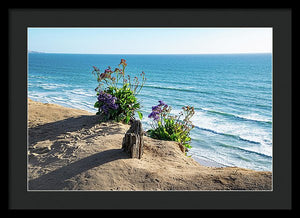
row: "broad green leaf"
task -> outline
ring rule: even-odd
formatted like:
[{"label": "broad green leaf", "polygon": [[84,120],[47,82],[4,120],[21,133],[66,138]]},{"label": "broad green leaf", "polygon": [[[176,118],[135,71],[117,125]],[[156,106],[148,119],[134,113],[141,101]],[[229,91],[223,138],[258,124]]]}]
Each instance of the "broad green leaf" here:
[{"label": "broad green leaf", "polygon": [[130,116],[126,116],[125,122],[128,124],[130,119]]},{"label": "broad green leaf", "polygon": [[143,118],[143,114],[139,111],[137,111],[138,115],[141,121]]},{"label": "broad green leaf", "polygon": [[99,106],[100,106],[98,101],[96,102],[95,102],[94,106],[95,108],[99,108]]}]

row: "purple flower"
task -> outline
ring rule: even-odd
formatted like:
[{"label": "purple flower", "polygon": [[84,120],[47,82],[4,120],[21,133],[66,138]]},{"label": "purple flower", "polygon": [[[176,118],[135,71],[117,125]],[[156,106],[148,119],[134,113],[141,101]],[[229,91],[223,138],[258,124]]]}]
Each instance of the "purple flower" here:
[{"label": "purple flower", "polygon": [[158,101],[160,106],[167,105],[162,101],[160,100]]},{"label": "purple flower", "polygon": [[152,111],[157,111],[161,110],[161,108],[158,104],[157,106],[152,106]]},{"label": "purple flower", "polygon": [[159,113],[158,113],[154,111],[152,111],[149,115],[148,117],[151,118],[155,119],[153,120],[158,120],[159,118]]},{"label": "purple flower", "polygon": [[101,104],[100,109],[106,114],[108,113],[110,109],[116,110],[117,108],[118,110],[119,105],[117,104],[116,103],[117,98],[103,91],[102,90],[99,94],[98,98],[98,102]]},{"label": "purple flower", "polygon": [[[168,105],[164,103],[164,102],[160,100],[158,105],[154,106],[152,106],[152,111],[148,116],[149,118],[153,118],[154,120],[155,121],[159,119],[163,112],[165,112],[166,108],[167,110]],[[163,110],[162,108],[163,106]]]},{"label": "purple flower", "polygon": [[155,121],[159,119],[159,115],[155,114],[152,114],[152,113],[147,117],[152,118],[155,120]]}]

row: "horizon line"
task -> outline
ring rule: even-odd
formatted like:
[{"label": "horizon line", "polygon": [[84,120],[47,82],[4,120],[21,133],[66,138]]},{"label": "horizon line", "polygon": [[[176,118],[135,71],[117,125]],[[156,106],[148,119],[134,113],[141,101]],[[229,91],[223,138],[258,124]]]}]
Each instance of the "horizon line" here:
[{"label": "horizon line", "polygon": [[32,51],[28,50],[27,53],[31,53],[50,54],[74,54],[99,55],[206,55],[229,54],[227,55],[232,54],[272,54],[272,52],[244,52],[220,53],[77,53],[59,52],[50,52]]}]

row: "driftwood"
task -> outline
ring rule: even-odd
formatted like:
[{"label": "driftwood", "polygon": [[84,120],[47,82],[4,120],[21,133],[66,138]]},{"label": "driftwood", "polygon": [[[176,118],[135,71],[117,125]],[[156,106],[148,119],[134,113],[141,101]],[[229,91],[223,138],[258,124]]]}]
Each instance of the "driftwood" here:
[{"label": "driftwood", "polygon": [[131,125],[130,129],[125,133],[122,144],[122,149],[127,153],[128,153],[131,158],[136,158],[141,159],[143,152],[143,144],[144,146],[143,134],[144,134],[141,121],[139,120],[134,120]]}]

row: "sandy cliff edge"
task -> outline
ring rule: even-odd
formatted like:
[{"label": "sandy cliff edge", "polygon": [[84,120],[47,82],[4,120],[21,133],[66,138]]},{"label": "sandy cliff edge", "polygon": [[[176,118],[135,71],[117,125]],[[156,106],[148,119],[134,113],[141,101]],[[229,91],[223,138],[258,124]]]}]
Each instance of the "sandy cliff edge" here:
[{"label": "sandy cliff edge", "polygon": [[132,159],[121,149],[123,136],[130,126],[125,124],[112,122],[99,123],[99,117],[86,111],[63,107],[59,105],[42,103],[28,99],[28,190],[136,190],[140,191],[147,190],[263,190],[272,190],[272,173],[251,170],[235,167],[207,167],[200,164],[192,158],[184,156],[175,142],[157,140],[144,136],[144,153],[142,159]]}]

